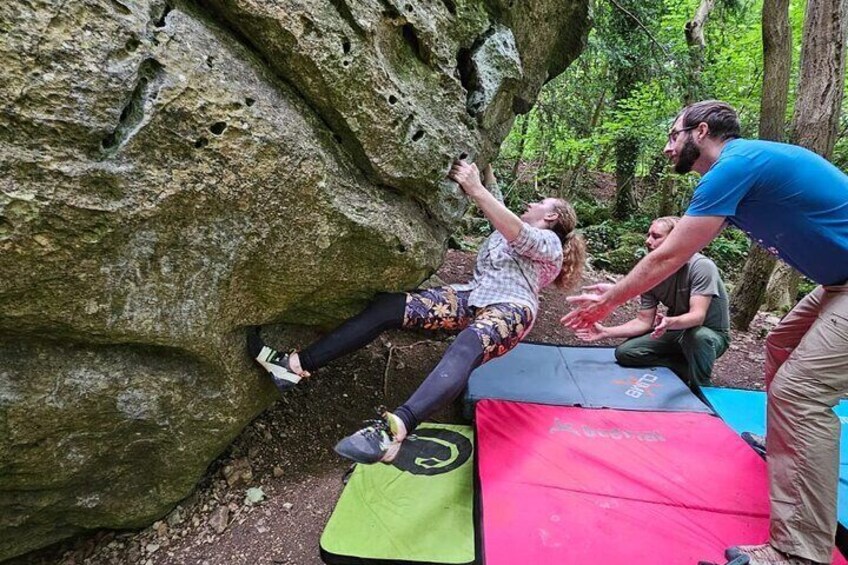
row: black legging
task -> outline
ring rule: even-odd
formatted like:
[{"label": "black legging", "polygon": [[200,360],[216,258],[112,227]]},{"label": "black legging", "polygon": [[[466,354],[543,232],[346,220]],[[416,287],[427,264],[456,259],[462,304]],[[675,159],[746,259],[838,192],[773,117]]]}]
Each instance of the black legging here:
[{"label": "black legging", "polygon": [[457,337],[447,350],[438,364],[407,401],[394,412],[403,420],[409,433],[416,428],[419,423],[441,407],[455,399],[464,389],[473,370],[482,363],[483,349],[477,334],[469,329],[465,329]]},{"label": "black legging", "polygon": [[310,345],[298,354],[302,368],[310,372],[324,366],[333,360],[357,350],[372,342],[381,333],[389,329],[400,329],[403,324],[406,299],[406,293],[381,293],[375,298],[364,311],[345,322],[330,333]]},{"label": "black legging", "polygon": [[[394,412],[403,420],[409,433],[436,410],[457,397],[465,387],[471,372],[483,361],[483,349],[479,338],[474,331],[467,329],[461,332],[449,347],[436,367],[416,390],[410,399]],[[357,350],[372,342],[383,330],[403,328],[407,294],[403,293],[381,294],[362,312],[347,321],[327,335],[317,340],[298,354],[303,369],[311,372],[342,356]]]}]

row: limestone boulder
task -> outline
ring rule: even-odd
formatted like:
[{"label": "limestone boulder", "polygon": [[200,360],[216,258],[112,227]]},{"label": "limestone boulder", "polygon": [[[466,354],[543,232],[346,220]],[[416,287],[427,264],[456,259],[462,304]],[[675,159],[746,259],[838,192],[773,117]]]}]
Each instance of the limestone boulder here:
[{"label": "limestone boulder", "polygon": [[562,71],[581,51],[587,31],[587,0],[360,0],[167,0],[31,0],[0,3],[0,392],[0,561],[89,529],[139,527],[161,517],[192,489],[208,465],[250,420],[276,398],[273,388],[259,375],[244,352],[244,328],[251,325],[328,326],[357,311],[375,292],[413,287],[431,273],[441,261],[445,241],[467,204],[463,195],[444,178],[451,161],[463,152],[482,164],[493,157],[516,115],[530,108],[544,82]]}]

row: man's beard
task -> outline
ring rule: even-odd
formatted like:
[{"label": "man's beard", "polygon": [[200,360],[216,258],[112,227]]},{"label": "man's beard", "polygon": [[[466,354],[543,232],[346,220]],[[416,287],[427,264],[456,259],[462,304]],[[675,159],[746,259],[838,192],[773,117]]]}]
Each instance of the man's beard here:
[{"label": "man's beard", "polygon": [[690,135],[688,136],[681,150],[678,155],[678,160],[674,167],[674,171],[679,174],[685,174],[691,171],[695,162],[698,160],[701,155],[701,151],[692,140]]}]

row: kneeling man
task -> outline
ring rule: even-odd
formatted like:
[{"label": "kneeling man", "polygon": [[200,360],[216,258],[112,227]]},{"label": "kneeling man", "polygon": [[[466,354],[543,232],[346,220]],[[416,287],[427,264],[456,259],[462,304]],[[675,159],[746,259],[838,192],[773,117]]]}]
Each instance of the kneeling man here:
[{"label": "kneeling man", "polygon": [[[623,366],[665,366],[671,368],[695,391],[700,386],[709,385],[714,362],[725,352],[729,344],[729,308],[727,294],[715,262],[697,252],[691,259],[672,275],[653,288],[641,295],[641,306],[636,318],[618,326],[606,327],[598,323],[587,329],[577,330],[576,335],[587,342],[610,338],[630,338],[615,349],[616,360]],[[669,216],[656,219],[650,226],[646,240],[647,249],[652,252],[663,243],[678,221],[679,217]],[[585,288],[590,292],[604,292],[614,285],[601,283]],[[666,314],[657,314],[659,303],[667,308]]]}]

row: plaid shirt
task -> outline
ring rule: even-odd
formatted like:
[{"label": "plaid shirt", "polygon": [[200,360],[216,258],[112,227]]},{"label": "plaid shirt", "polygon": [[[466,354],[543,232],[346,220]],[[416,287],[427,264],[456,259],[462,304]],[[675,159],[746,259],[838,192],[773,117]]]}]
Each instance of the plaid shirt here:
[{"label": "plaid shirt", "polygon": [[470,290],[469,305],[479,307],[500,303],[512,303],[529,306],[535,319],[538,308],[538,296],[541,290],[554,281],[561,269],[563,258],[562,244],[556,234],[551,230],[535,228],[523,223],[518,237],[511,242],[507,242],[503,235],[496,231],[486,239],[478,253],[472,281],[462,285],[450,285],[456,290]]}]

